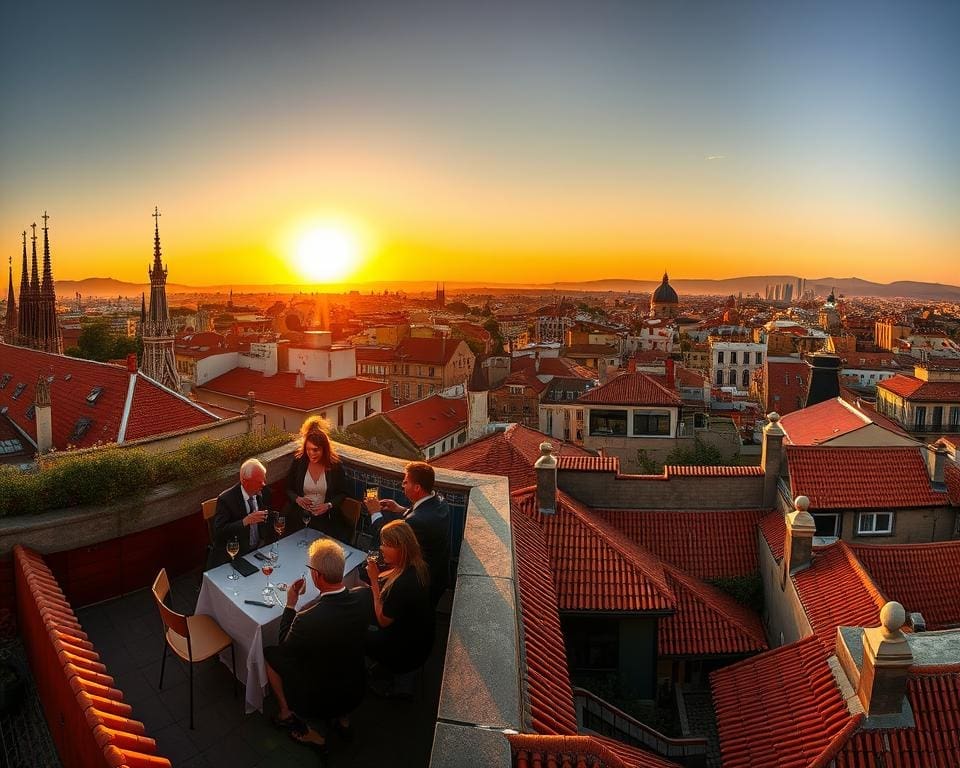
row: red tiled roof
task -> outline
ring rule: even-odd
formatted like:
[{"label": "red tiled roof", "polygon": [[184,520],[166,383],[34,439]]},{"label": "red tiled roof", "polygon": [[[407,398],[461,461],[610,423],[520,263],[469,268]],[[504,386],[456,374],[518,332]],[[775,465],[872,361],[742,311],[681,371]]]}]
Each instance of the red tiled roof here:
[{"label": "red tiled roof", "polygon": [[356,362],[391,362],[399,360],[395,349],[391,347],[372,347],[359,346],[355,347]]},{"label": "red tiled roof", "polygon": [[492,391],[499,392],[505,390],[508,385],[520,385],[532,388],[538,395],[546,389],[548,385],[539,379],[534,373],[532,369],[525,368],[520,370],[510,373],[504,380],[500,386]]},{"label": "red tiled roof", "polygon": [[780,511],[774,511],[760,518],[759,525],[761,533],[770,548],[774,558],[778,561],[782,560],[784,555],[785,541],[785,517]]},{"label": "red tiled roof", "polygon": [[804,495],[810,499],[812,510],[837,509],[887,509],[945,506],[950,503],[946,493],[932,489],[926,466],[919,449],[911,446],[901,447],[842,447],[820,446],[813,447],[785,445],[792,497]]},{"label": "red tiled roof", "polygon": [[795,445],[814,445],[819,444],[869,425],[871,420],[852,406],[845,403],[840,397],[826,400],[783,416],[780,423],[787,435],[787,441]]},{"label": "red tiled roof", "polygon": [[619,458],[612,456],[574,455],[559,455],[558,460],[558,470],[568,470],[588,472],[612,472],[619,473],[620,467]]},{"label": "red tiled roof", "polygon": [[952,505],[960,507],[960,467],[952,461],[947,461],[945,467],[945,481],[947,488],[948,496]]},{"label": "red tiled roof", "polygon": [[594,735],[546,736],[535,734],[510,734],[506,737],[510,742],[514,768],[680,768],[677,764],[639,748],[630,746],[608,738]]},{"label": "red tiled roof", "polygon": [[862,715],[851,715],[826,661],[829,652],[815,635],[797,642],[712,672],[711,681],[716,713],[723,768],[756,768],[760,766],[825,766],[861,722]]},{"label": "red tiled roof", "polygon": [[466,428],[468,416],[466,398],[444,398],[439,395],[433,395],[394,409],[383,415],[414,442],[420,448],[424,448]]},{"label": "red tiled roof", "polygon": [[434,338],[407,337],[401,341],[396,350],[397,357],[403,359],[405,363],[425,363],[439,365],[445,365],[450,362],[461,347],[472,355],[467,345],[462,340]]},{"label": "red tiled roof", "polygon": [[591,380],[596,379],[597,373],[573,361],[563,357],[540,357],[539,369],[536,369],[535,357],[529,356],[522,356],[511,359],[511,372],[522,370],[534,371],[536,375],[567,378],[577,378]]},{"label": "red tiled roof", "polygon": [[562,351],[565,356],[575,355],[587,357],[594,356],[615,356],[618,354],[617,350],[614,346],[607,344],[579,344],[564,346]]},{"label": "red tiled roof", "polygon": [[802,407],[806,397],[810,369],[805,361],[786,361],[768,360],[765,369],[766,380],[765,384],[767,395],[766,407],[777,412],[782,416],[792,412]]},{"label": "red tiled roof", "polygon": [[488,435],[433,460],[434,466],[481,473],[507,475],[512,488],[517,489],[536,484],[536,472],[533,465],[541,455],[539,447],[541,442],[550,442],[553,446],[555,456],[588,457],[589,453],[575,444],[560,440],[519,424],[511,424],[506,430]]},{"label": "red tiled roof", "polygon": [[[130,373],[123,367],[41,352],[14,346],[0,345],[0,377],[11,374],[8,384],[0,390],[0,406],[7,406],[7,417],[21,430],[36,441],[36,422],[25,415],[34,403],[37,378],[41,373],[54,379],[50,382],[53,446],[61,451],[70,446],[78,448],[117,442],[130,391]],[[138,372],[124,441],[173,432],[219,420],[176,393],[161,387]],[[72,436],[81,418],[91,421],[86,433],[78,438]],[[100,394],[92,404],[87,399],[96,386],[101,388]],[[19,384],[25,385],[17,399],[12,398]]]},{"label": "red tiled roof", "polygon": [[925,402],[960,402],[960,381],[923,381],[915,377],[902,374],[901,373],[877,383],[877,387],[884,389],[911,401]]},{"label": "red tiled roof", "polygon": [[859,412],[862,413],[874,423],[896,434],[906,437],[912,437],[897,422],[878,412],[873,404],[861,399],[859,395],[853,391],[845,387],[841,386],[840,391],[840,397]]},{"label": "red tiled roof", "polygon": [[852,544],[846,545],[870,574],[886,599],[900,602],[908,612],[921,612],[929,630],[937,630],[960,625],[960,541],[949,542],[893,545],[874,545]]},{"label": "red tiled roof", "polygon": [[577,403],[616,405],[647,405],[671,407],[681,407],[682,401],[678,395],[660,384],[647,374],[641,373],[623,373],[607,383],[581,396]]},{"label": "red tiled roof", "polygon": [[707,385],[708,377],[703,372],[682,367],[678,367],[676,372],[678,381],[680,386],[688,388],[699,388]]},{"label": "red tiled roof", "polygon": [[878,624],[879,613],[886,601],[868,574],[844,542],[838,542],[830,546],[816,550],[810,567],[797,573],[792,577],[805,612],[813,630],[827,645],[833,643],[837,626],[874,626]]},{"label": "red tiled roof", "polygon": [[711,510],[681,511],[596,509],[595,515],[662,559],[701,579],[713,579],[746,576],[759,571],[756,526],[764,514],[764,510]]},{"label": "red tiled roof", "polygon": [[841,357],[844,370],[850,369],[857,370],[876,370],[884,368],[899,370],[901,367],[897,361],[895,355],[891,352],[881,352],[877,353],[856,351],[858,352],[844,353]]},{"label": "red tiled roof", "polygon": [[387,384],[366,379],[350,378],[328,381],[316,381],[306,380],[302,389],[296,386],[297,373],[283,372],[270,376],[264,376],[261,372],[245,368],[236,368],[197,387],[199,394],[208,391],[245,399],[248,392],[254,391],[256,401],[302,411],[309,411],[331,406],[387,388]]},{"label": "red tiled roof", "polygon": [[532,726],[539,734],[577,734],[577,725],[563,636],[561,632],[556,595],[550,573],[550,563],[542,533],[531,517],[511,509],[511,526],[517,551],[516,564],[520,598],[520,611],[524,641],[524,680],[530,705]]},{"label": "red tiled roof", "polygon": [[693,476],[710,477],[733,476],[764,476],[764,468],[757,466],[706,466],[684,465],[666,465],[664,469],[665,476]]}]

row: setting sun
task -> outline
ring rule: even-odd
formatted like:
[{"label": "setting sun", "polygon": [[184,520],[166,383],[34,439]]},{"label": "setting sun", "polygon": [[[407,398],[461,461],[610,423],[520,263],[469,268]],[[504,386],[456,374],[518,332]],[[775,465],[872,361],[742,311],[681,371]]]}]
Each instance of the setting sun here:
[{"label": "setting sun", "polygon": [[296,267],[301,276],[306,280],[320,282],[334,282],[341,281],[353,274],[359,265],[361,247],[359,240],[355,233],[340,225],[326,224],[309,229],[299,239],[296,246]]}]

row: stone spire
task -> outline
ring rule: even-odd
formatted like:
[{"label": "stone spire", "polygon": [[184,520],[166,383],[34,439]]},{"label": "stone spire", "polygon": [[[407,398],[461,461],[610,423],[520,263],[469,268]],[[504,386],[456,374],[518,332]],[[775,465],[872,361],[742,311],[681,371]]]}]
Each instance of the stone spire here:
[{"label": "stone spire", "polygon": [[20,344],[32,348],[38,348],[38,311],[40,284],[37,259],[36,244],[36,224],[32,222],[31,227],[32,232],[31,239],[32,248],[31,271],[28,285],[26,302],[21,302],[21,311],[26,315],[24,327],[24,332]]},{"label": "stone spire", "polygon": [[8,344],[13,342],[17,334],[18,328],[18,318],[17,307],[15,299],[12,269],[12,255],[8,259],[9,276],[8,281],[8,292],[6,313],[4,331],[4,341]]},{"label": "stone spire", "polygon": [[153,215],[155,219],[154,258],[149,273],[151,285],[151,296],[148,313],[142,303],[141,313],[143,319],[141,329],[143,348],[141,371],[145,375],[176,392],[180,391],[180,381],[175,362],[175,340],[170,320],[165,289],[167,274],[167,270],[162,263],[158,221],[161,214],[156,206]]},{"label": "stone spire", "polygon": [[60,332],[56,317],[56,299],[50,254],[48,228],[47,223],[50,218],[45,210],[43,216],[44,226],[43,277],[39,287],[37,301],[37,349],[58,354],[62,353]]},{"label": "stone spire", "polygon": [[17,340],[17,345],[24,345],[27,332],[29,305],[29,276],[26,245],[26,232],[25,229],[22,233],[23,250],[22,248],[22,262],[19,295],[19,310]]}]

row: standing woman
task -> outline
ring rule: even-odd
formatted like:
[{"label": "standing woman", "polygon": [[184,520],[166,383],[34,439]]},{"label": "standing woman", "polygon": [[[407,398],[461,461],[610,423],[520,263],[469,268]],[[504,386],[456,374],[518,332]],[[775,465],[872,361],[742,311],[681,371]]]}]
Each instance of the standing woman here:
[{"label": "standing woman", "polygon": [[308,526],[348,544],[354,534],[343,515],[341,505],[347,495],[345,474],[340,460],[332,446],[325,428],[325,421],[317,416],[311,416],[303,424],[300,431],[300,446],[287,477],[286,490],[289,501],[286,513],[300,515],[303,509],[312,515]]},{"label": "standing woman", "polygon": [[432,649],[434,638],[434,613],[430,598],[429,585],[430,573],[413,530],[405,521],[399,520],[386,524],[381,531],[381,553],[386,569],[381,571],[375,559],[369,557],[366,570],[370,580],[376,626],[369,629],[365,646],[366,654],[392,673],[401,674],[417,669],[425,663]]}]

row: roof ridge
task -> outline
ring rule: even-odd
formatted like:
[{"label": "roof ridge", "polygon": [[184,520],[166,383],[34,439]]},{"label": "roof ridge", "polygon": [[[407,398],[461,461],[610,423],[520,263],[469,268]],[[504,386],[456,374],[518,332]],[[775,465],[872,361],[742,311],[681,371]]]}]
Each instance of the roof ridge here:
[{"label": "roof ridge", "polygon": [[841,397],[835,398],[840,404],[862,420],[867,425],[874,423],[868,416]]},{"label": "roof ridge", "polygon": [[872,576],[856,555],[850,546],[845,541],[841,540],[836,543],[844,554],[852,568],[873,598],[879,610],[885,605],[887,600],[875,582]]}]

